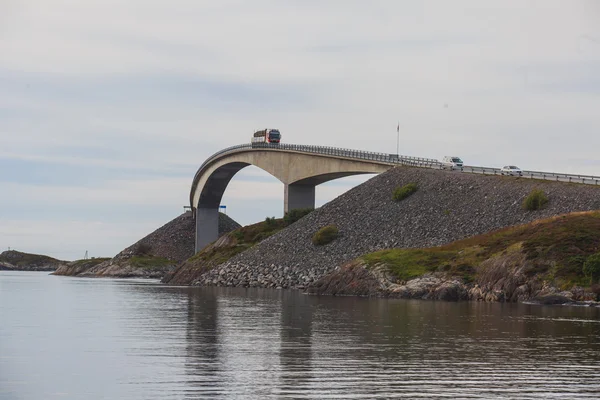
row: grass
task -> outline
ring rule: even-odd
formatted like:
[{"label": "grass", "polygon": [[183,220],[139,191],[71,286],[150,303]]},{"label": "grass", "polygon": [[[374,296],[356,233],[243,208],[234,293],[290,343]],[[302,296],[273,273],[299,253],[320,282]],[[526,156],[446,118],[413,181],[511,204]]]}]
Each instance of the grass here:
[{"label": "grass", "polygon": [[77,260],[72,262],[71,265],[76,266],[84,266],[82,265],[94,266],[103,262],[106,261],[110,260],[110,258],[93,258],[91,259],[83,259]]},{"label": "grass", "polygon": [[232,236],[237,240],[238,244],[245,245],[253,245],[261,241],[285,228],[286,224],[283,219],[269,218],[269,221],[260,222],[255,224],[239,228],[229,233]]},{"label": "grass", "polygon": [[540,189],[533,189],[528,196],[524,199],[523,204],[523,209],[530,211],[534,211],[542,209],[548,203],[548,199],[545,193]]},{"label": "grass", "polygon": [[187,265],[197,269],[209,269],[225,262],[234,256],[252,247],[263,240],[275,234],[287,226],[287,222],[283,219],[271,218],[267,217],[264,222],[260,222],[255,224],[239,228],[227,234],[233,241],[226,245],[218,247],[212,246],[208,246],[204,249],[186,261]]},{"label": "grass", "polygon": [[416,183],[409,183],[401,187],[397,187],[394,191],[393,194],[393,200],[396,201],[400,201],[408,197],[414,193],[418,190],[418,187]]},{"label": "grass", "polygon": [[479,264],[491,257],[504,254],[515,249],[523,252],[526,257],[528,268],[527,275],[540,275],[547,280],[551,280],[559,286],[568,287],[575,284],[585,286],[590,284],[590,280],[583,272],[583,266],[588,257],[600,251],[600,211],[570,214],[537,221],[532,223],[500,230],[454,242],[445,246],[422,249],[391,249],[368,254],[360,257],[368,266],[383,265],[398,279],[405,280],[417,277],[429,272],[445,272],[469,281],[477,277]]},{"label": "grass", "polygon": [[409,280],[437,270],[440,265],[448,265],[451,259],[455,256],[454,252],[437,249],[417,250],[408,250],[392,249],[380,251],[363,256],[362,259],[370,266],[374,266],[380,264],[386,265],[392,274],[401,280]]},{"label": "grass", "polygon": [[323,245],[327,244],[331,242],[337,238],[339,233],[337,226],[333,225],[328,225],[323,227],[316,232],[312,237],[312,241],[314,245]]},{"label": "grass", "polygon": [[285,213],[284,217],[283,219],[286,225],[290,225],[315,210],[313,209],[315,208],[303,208],[299,209],[293,209]]},{"label": "grass", "polygon": [[167,266],[175,264],[176,263],[165,258],[160,257],[148,256],[133,256],[128,260],[129,264],[136,268],[151,269],[160,269]]},{"label": "grass", "polygon": [[8,253],[12,255],[11,257],[1,256],[0,261],[4,261],[17,266],[24,266],[46,264],[46,263],[53,264],[58,263],[59,260],[48,256],[20,252],[18,251],[12,250]]}]

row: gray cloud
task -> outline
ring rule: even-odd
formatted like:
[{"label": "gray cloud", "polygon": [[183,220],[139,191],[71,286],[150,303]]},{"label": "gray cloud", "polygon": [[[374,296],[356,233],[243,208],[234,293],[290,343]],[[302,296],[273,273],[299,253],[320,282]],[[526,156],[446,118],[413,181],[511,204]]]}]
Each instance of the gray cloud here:
[{"label": "gray cloud", "polygon": [[[600,144],[598,111],[600,51],[600,15],[596,1],[383,1],[252,1],[142,0],[120,1],[20,0],[0,4],[0,53],[3,61],[0,79],[0,161],[3,171],[19,170],[0,180],[4,192],[9,184],[15,200],[3,199],[6,212],[0,220],[8,228],[0,231],[0,245],[34,251],[40,248],[40,238],[27,232],[51,231],[54,226],[78,244],[101,243],[97,251],[110,256],[137,239],[144,229],[161,225],[187,202],[187,183],[203,160],[218,149],[247,141],[253,129],[280,127],[285,142],[313,143],[384,152],[395,152],[397,121],[401,126],[400,149],[404,154],[440,158],[447,153],[460,155],[467,163],[496,166],[514,162],[524,168],[598,174],[595,150]],[[246,170],[233,180],[235,185],[226,195],[231,217],[247,222],[281,214],[281,186],[275,179]],[[45,198],[44,216],[21,225],[23,204],[37,204]],[[247,183],[264,185],[268,199],[242,201]],[[323,187],[320,202],[359,181]],[[119,223],[98,224],[94,216],[112,212],[122,217]],[[153,212],[127,217],[130,204],[145,203]],[[43,251],[61,252],[64,241],[54,239]],[[63,210],[77,200],[68,225]],[[127,234],[109,237],[114,228]]]}]

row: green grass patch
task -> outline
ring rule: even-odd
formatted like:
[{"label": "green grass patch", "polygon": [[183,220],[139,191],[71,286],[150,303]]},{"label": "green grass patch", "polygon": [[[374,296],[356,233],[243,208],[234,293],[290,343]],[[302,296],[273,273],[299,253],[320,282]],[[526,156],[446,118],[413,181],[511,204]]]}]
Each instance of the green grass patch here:
[{"label": "green grass patch", "polygon": [[526,210],[533,211],[543,209],[548,202],[548,199],[545,193],[540,189],[533,189],[528,196],[524,199],[523,204],[523,208]]},{"label": "green grass patch", "polygon": [[305,216],[314,211],[314,208],[303,208],[301,209],[293,209],[285,213],[283,220],[286,226],[290,225]]},{"label": "green grass patch", "polygon": [[0,256],[0,261],[4,261],[19,267],[24,267],[33,265],[54,264],[58,263],[59,260],[48,256],[21,252],[12,250],[6,252]]},{"label": "green grass patch", "polygon": [[328,225],[321,228],[313,235],[312,240],[313,245],[324,245],[330,243],[338,237],[339,231],[336,225]]},{"label": "green grass patch", "polygon": [[136,268],[151,269],[158,269],[163,268],[167,266],[177,264],[172,261],[165,258],[160,257],[146,256],[133,256],[128,260],[129,264]]},{"label": "green grass patch", "polygon": [[105,261],[107,261],[111,259],[109,258],[93,258],[89,259],[83,259],[77,260],[72,262],[71,265],[76,266],[81,266],[86,265],[91,267],[99,264]]},{"label": "green grass patch", "polygon": [[444,251],[438,248],[432,249],[396,249],[384,250],[368,254],[360,258],[370,267],[377,265],[385,265],[394,276],[401,280],[410,280],[421,276],[427,273],[436,271],[439,268],[449,264],[450,261],[456,257],[456,252],[452,251]]},{"label": "green grass patch", "polygon": [[397,202],[402,200],[406,198],[415,193],[418,189],[418,187],[416,183],[409,183],[401,187],[398,187],[394,190],[393,195],[393,200]]},{"label": "green grass patch", "polygon": [[252,247],[258,243],[280,231],[288,225],[283,219],[278,219],[271,217],[267,217],[264,221],[252,225],[241,227],[227,234],[233,240],[227,244],[219,247],[212,246],[208,246],[196,254],[186,261],[187,266],[198,270],[210,269],[225,262],[234,256]]},{"label": "green grass patch", "polygon": [[238,244],[249,245],[253,245],[282,230],[286,225],[283,219],[267,218],[265,221],[239,228],[228,234],[235,238]]}]

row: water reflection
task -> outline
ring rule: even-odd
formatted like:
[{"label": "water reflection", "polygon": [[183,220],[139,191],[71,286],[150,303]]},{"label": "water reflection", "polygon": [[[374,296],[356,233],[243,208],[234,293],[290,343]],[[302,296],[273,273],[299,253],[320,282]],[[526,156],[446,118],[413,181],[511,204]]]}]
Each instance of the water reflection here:
[{"label": "water reflection", "polygon": [[313,380],[311,363],[312,355],[312,333],[313,315],[315,308],[312,303],[315,299],[307,296],[298,297],[296,293],[288,291],[282,291],[280,296],[281,308],[281,316],[279,340],[279,361],[281,369],[277,391],[281,396],[290,396],[305,391]]},{"label": "water reflection", "polygon": [[218,299],[214,291],[206,290],[201,291],[189,289],[187,293],[187,316],[186,339],[186,349],[187,357],[185,365],[188,377],[186,394],[186,398],[196,398],[200,395],[215,398],[219,397],[223,390],[219,377],[220,373],[218,332]]},{"label": "water reflection", "polygon": [[181,399],[212,398],[269,399],[424,398],[597,399],[600,392],[600,309],[483,303],[457,303],[306,296],[294,291],[218,288],[174,288],[145,282],[63,278],[32,274],[0,275],[0,399],[52,398],[75,399]]}]

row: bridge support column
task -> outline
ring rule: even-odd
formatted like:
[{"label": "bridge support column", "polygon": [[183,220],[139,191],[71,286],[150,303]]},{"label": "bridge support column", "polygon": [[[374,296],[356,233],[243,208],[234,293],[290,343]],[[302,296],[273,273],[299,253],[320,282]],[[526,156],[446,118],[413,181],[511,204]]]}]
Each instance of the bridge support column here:
[{"label": "bridge support column", "polygon": [[195,252],[197,253],[210,243],[214,241],[218,238],[219,226],[219,215],[218,208],[199,208],[196,209],[196,229]]},{"label": "bridge support column", "polygon": [[286,184],[284,190],[284,213],[294,209],[303,208],[315,208],[315,184]]}]

